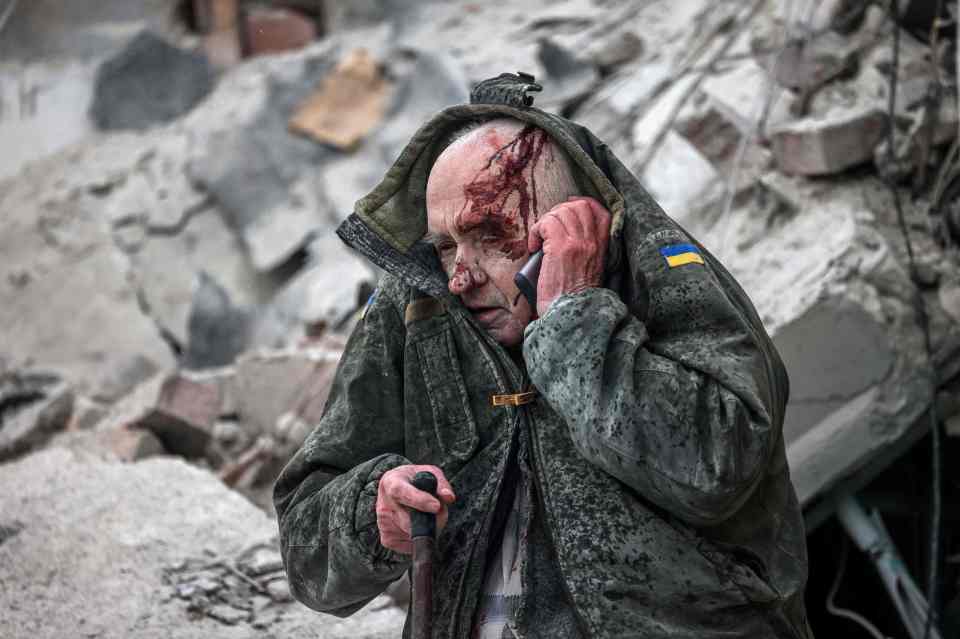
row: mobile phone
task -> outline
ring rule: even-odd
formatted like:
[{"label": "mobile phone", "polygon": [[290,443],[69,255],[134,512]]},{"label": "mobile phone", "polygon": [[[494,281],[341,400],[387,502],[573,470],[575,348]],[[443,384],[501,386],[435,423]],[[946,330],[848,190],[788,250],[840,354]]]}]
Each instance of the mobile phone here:
[{"label": "mobile phone", "polygon": [[521,293],[528,301],[532,309],[536,309],[536,299],[538,278],[544,253],[543,248],[533,254],[514,277],[514,281]]}]

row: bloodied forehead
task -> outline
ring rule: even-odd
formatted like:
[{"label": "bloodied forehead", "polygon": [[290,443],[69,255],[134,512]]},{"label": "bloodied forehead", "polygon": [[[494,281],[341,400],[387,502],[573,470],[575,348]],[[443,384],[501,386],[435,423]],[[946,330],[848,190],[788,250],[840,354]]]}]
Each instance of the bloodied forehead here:
[{"label": "bloodied forehead", "polygon": [[464,235],[479,229],[486,233],[496,233],[506,237],[526,237],[527,231],[539,215],[574,193],[572,175],[565,155],[542,129],[510,119],[489,121],[457,140],[440,155],[429,177],[427,193],[429,231],[445,235]]}]

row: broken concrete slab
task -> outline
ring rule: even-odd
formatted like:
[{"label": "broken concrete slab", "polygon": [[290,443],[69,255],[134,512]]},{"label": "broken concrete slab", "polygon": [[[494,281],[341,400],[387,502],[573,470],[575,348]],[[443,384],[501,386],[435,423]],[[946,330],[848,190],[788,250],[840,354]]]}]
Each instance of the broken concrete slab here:
[{"label": "broken concrete slab", "polygon": [[123,426],[149,430],[159,439],[167,451],[187,457],[196,458],[203,456],[210,441],[213,425],[219,415],[220,405],[220,396],[216,388],[194,381],[183,375],[178,374],[161,373],[138,387],[129,395],[116,404],[97,428],[100,432],[114,430]]},{"label": "broken concrete slab", "polygon": [[722,187],[719,174],[710,161],[706,158],[686,139],[674,131],[670,131],[657,152],[648,164],[642,178],[643,183],[668,215],[675,215],[696,203],[708,199]]},{"label": "broken concrete slab", "polygon": [[824,175],[838,172],[872,159],[874,149],[884,136],[886,128],[886,117],[882,110],[868,107],[839,114],[830,118],[812,117],[780,125],[771,129],[770,134],[773,153],[778,167],[786,173],[800,175]]},{"label": "broken concrete slab", "polygon": [[[0,582],[18,586],[5,591],[4,630],[12,636],[31,636],[41,639],[75,635],[80,627],[86,635],[117,637],[117,630],[134,628],[137,636],[176,639],[232,639],[265,634],[301,639],[316,637],[319,627],[327,639],[362,637],[385,639],[399,635],[405,614],[382,597],[348,619],[322,618],[304,606],[260,593],[230,571],[235,559],[252,546],[275,546],[276,523],[244,497],[226,487],[210,473],[173,458],[152,458],[134,463],[102,462],[65,449],[51,449],[0,467],[0,485],[19,487],[0,495],[0,524],[5,531],[0,544]],[[204,612],[217,605],[232,606],[255,618],[229,627]],[[193,583],[195,589],[184,598],[178,595],[177,586]],[[268,594],[275,578],[267,572],[262,587]]]},{"label": "broken concrete slab", "polygon": [[180,49],[150,31],[143,31],[131,40],[125,48],[102,65],[97,73],[93,102],[90,108],[90,119],[102,130],[144,129],[156,125],[170,122],[186,113],[208,94],[213,85],[213,75],[204,56]]},{"label": "broken concrete slab", "polygon": [[306,401],[303,396],[305,385],[322,369],[335,368],[342,353],[319,349],[265,350],[246,354],[238,359],[236,367],[236,386],[238,401],[238,412],[241,424],[254,436],[273,434],[279,417],[288,411],[296,409],[299,402]]},{"label": "broken concrete slab", "polygon": [[[709,76],[704,80],[700,88],[717,111],[721,114],[744,135],[758,136],[761,141],[768,137],[770,129],[793,118],[790,113],[791,96],[789,92],[778,86],[769,77],[768,71],[751,58],[739,63],[726,72]],[[765,112],[765,102],[768,95],[771,95],[770,110]],[[758,130],[762,120],[764,130]]]},{"label": "broken concrete slab", "polygon": [[318,34],[316,23],[306,16],[297,11],[282,7],[255,7],[246,10],[244,18],[245,40],[245,54],[250,55],[262,55],[300,49],[316,39]]}]

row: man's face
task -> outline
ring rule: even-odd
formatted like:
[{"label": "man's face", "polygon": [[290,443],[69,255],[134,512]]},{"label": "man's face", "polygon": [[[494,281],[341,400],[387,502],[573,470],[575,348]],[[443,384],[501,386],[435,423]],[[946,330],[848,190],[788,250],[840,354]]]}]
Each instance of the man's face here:
[{"label": "man's face", "polygon": [[449,280],[449,290],[460,298],[480,324],[501,344],[511,346],[522,343],[524,328],[533,320],[533,311],[514,283],[514,276],[528,259],[527,235],[544,203],[537,202],[536,174],[539,164],[552,154],[544,131],[533,128],[487,126],[477,130],[441,154],[431,171],[427,188],[427,240],[435,246]]}]

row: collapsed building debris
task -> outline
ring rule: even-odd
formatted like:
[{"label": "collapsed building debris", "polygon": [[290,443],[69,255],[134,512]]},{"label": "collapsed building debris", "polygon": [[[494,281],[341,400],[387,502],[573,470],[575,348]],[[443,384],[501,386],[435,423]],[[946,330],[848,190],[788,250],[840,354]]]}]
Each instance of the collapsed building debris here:
[{"label": "collapsed building debris", "polygon": [[[788,364],[792,390],[785,432],[794,483],[814,528],[832,511],[837,490],[860,487],[925,432],[924,414],[935,400],[947,434],[960,434],[957,387],[960,371],[960,281],[955,247],[960,238],[957,173],[937,173],[957,160],[946,148],[957,136],[958,118],[947,46],[928,44],[903,31],[892,155],[888,146],[892,26],[879,6],[861,11],[849,0],[829,0],[789,15],[782,3],[604,2],[572,0],[499,15],[480,3],[278,1],[197,0],[208,11],[199,52],[148,12],[143,21],[161,36],[137,35],[145,24],[124,19],[123,40],[97,52],[120,62],[97,63],[102,98],[95,98],[92,68],[84,92],[104,133],[25,168],[0,184],[0,363],[0,479],[20,482],[25,474],[86,505],[74,512],[38,488],[25,491],[36,503],[0,503],[0,580],[28,584],[15,603],[39,596],[38,573],[64,595],[107,582],[83,603],[67,600],[64,619],[82,619],[90,635],[163,634],[190,619],[205,636],[251,631],[313,637],[316,617],[293,605],[278,570],[270,523],[252,505],[235,501],[239,491],[269,512],[269,485],[321,414],[344,342],[379,273],[334,238],[332,230],[373,185],[423,120],[446,105],[465,102],[470,84],[505,70],[530,70],[547,86],[537,104],[586,124],[639,174],[660,204],[726,264],[749,293]],[[145,51],[161,52],[195,82],[165,101],[127,99],[130,87],[146,79],[167,91],[153,66],[137,62]],[[394,636],[401,615],[382,597],[362,616],[327,627],[331,636]],[[912,271],[885,179],[912,185],[918,196],[904,205],[915,257]],[[31,632],[50,609],[45,599],[13,611],[13,627]],[[66,533],[95,519],[86,554],[67,557]],[[124,593],[124,578],[131,582],[130,603],[100,621],[86,616]],[[917,298],[929,309],[933,362],[925,355]],[[122,580],[98,562],[117,543]],[[52,544],[59,570],[44,569],[43,544]],[[928,29],[913,2],[905,10]],[[393,596],[402,603],[407,586],[399,582]],[[22,457],[43,446],[63,449]],[[164,457],[189,457],[194,468]]]}]

